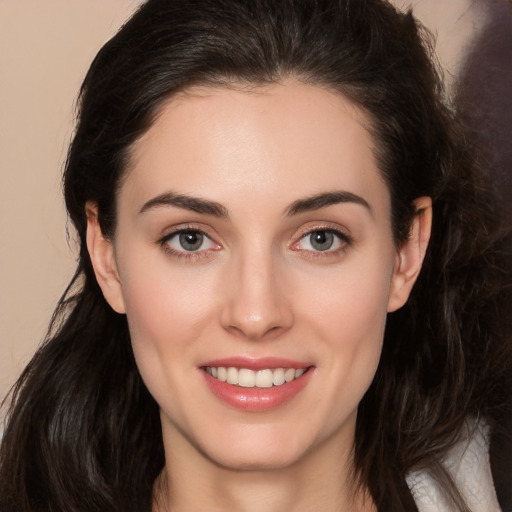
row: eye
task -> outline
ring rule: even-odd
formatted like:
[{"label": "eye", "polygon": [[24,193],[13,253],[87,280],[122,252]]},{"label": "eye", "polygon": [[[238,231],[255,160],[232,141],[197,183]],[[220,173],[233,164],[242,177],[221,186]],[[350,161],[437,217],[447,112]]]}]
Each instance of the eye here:
[{"label": "eye", "polygon": [[347,235],[339,231],[332,229],[317,229],[308,232],[302,235],[299,241],[294,244],[293,249],[298,250],[318,252],[334,252],[347,246],[350,240]]},{"label": "eye", "polygon": [[189,231],[177,234],[176,239],[180,247],[186,251],[196,251],[200,250],[203,245],[205,241],[205,237],[202,233]]},{"label": "eye", "polygon": [[221,247],[217,244],[203,232],[199,230],[186,228],[188,229],[180,229],[166,236],[160,240],[160,244],[169,252],[176,255],[187,256],[187,253],[193,253],[188,255],[191,256],[192,254],[211,250],[217,250]]}]

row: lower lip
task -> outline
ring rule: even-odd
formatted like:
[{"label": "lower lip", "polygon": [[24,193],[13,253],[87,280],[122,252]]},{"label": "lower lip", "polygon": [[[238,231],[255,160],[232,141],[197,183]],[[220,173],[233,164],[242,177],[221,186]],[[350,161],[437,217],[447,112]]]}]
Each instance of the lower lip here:
[{"label": "lower lip", "polygon": [[246,388],[239,386],[229,384],[221,381],[211,376],[204,370],[203,373],[210,390],[214,395],[227,404],[235,408],[246,411],[259,412],[276,408],[286,403],[291,400],[302,391],[311,379],[313,373],[313,368],[309,368],[302,376],[288,383],[268,388]]}]

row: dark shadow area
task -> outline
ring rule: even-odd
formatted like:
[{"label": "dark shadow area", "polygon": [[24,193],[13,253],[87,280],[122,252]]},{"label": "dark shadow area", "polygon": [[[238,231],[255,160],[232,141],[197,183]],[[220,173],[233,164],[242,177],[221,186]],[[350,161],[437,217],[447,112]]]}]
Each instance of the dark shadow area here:
[{"label": "dark shadow area", "polygon": [[[505,0],[485,0],[484,4],[489,16],[485,28],[480,37],[470,49],[466,62],[458,81],[457,90],[457,103],[462,113],[462,118],[468,127],[471,141],[475,143],[477,157],[488,174],[502,203],[506,213],[508,226],[512,226],[512,2]],[[493,433],[490,449],[491,464],[499,501],[504,512],[512,512],[512,375],[511,386],[507,392],[509,397],[507,409],[503,413],[500,428]],[[510,248],[512,268],[512,243]]]},{"label": "dark shadow area", "polygon": [[480,38],[471,46],[457,84],[457,101],[469,129],[478,140],[481,151],[480,158],[491,178],[508,214],[508,218],[512,220],[512,3],[505,0],[485,0],[490,16]]}]

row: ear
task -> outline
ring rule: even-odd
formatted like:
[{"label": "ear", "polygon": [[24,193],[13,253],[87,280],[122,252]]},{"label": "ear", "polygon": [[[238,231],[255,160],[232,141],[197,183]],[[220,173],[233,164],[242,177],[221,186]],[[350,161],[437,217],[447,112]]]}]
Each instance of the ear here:
[{"label": "ear", "polygon": [[392,279],[390,293],[388,303],[388,312],[395,311],[404,305],[408,298],[419,273],[424,259],[430,237],[432,224],[432,202],[430,197],[420,197],[413,202],[415,209],[415,215],[413,220],[409,237],[397,251],[396,261]]},{"label": "ear", "polygon": [[125,313],[125,309],[120,280],[115,259],[114,247],[112,241],[105,237],[102,232],[98,220],[98,209],[95,203],[88,201],[86,204],[87,228],[86,238],[89,255],[93,266],[97,281],[101,289],[106,300],[115,311],[119,313]]}]

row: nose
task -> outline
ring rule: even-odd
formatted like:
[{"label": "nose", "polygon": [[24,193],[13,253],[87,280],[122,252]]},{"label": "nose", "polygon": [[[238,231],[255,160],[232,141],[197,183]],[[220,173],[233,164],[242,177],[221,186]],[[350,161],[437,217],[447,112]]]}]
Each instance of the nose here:
[{"label": "nose", "polygon": [[293,323],[293,313],[291,305],[291,298],[285,292],[286,286],[276,264],[271,255],[252,254],[240,257],[230,265],[229,275],[223,287],[225,294],[221,315],[222,326],[231,333],[249,340],[258,340],[275,338],[290,328]]}]

